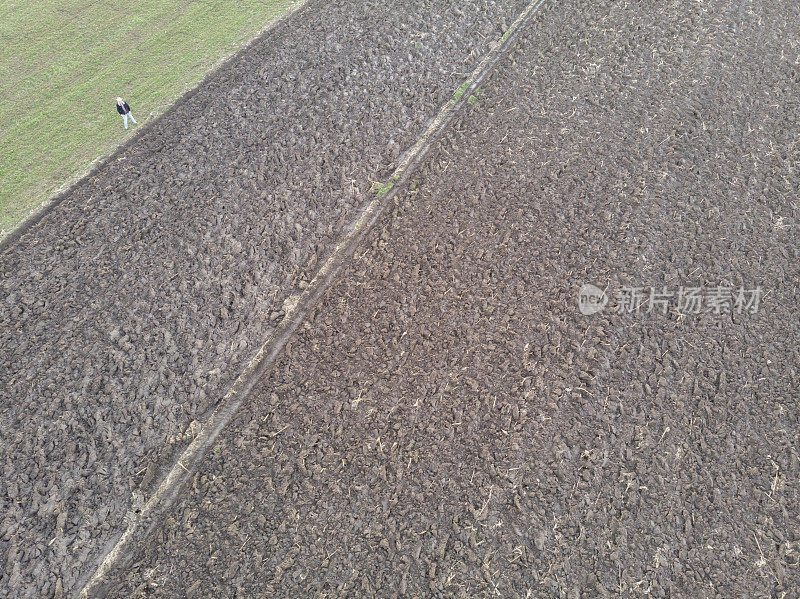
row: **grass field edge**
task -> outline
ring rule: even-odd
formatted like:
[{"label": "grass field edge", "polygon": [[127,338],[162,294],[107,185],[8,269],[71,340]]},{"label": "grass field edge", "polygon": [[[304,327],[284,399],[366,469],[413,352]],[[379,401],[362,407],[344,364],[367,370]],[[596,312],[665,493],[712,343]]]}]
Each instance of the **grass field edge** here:
[{"label": "grass field edge", "polygon": [[130,136],[115,147],[111,152],[97,157],[78,175],[56,189],[52,196],[13,225],[0,236],[0,254],[12,247],[21,237],[32,229],[90,179],[101,173],[104,168],[120,157],[145,134],[162,123],[163,119],[168,118],[173,111],[193,98],[196,93],[209,81],[223,74],[234,63],[252,49],[254,45],[265,38],[290,25],[293,19],[317,0],[297,0],[282,13],[273,18],[253,36],[234,52],[220,60],[195,84],[184,92],[152,120],[133,132]]}]

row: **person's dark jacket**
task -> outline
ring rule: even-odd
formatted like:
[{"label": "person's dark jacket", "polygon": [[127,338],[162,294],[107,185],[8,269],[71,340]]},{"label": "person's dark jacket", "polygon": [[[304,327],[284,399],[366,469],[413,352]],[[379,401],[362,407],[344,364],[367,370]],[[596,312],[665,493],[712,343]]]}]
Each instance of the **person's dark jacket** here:
[{"label": "person's dark jacket", "polygon": [[130,108],[127,102],[123,102],[121,106],[119,103],[116,104],[117,110],[120,115],[124,115],[129,113],[130,112]]}]

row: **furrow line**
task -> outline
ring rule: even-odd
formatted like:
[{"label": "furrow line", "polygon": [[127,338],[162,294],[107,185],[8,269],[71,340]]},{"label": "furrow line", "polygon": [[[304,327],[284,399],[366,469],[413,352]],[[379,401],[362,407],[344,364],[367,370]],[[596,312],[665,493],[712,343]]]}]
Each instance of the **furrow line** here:
[{"label": "furrow line", "polygon": [[158,487],[99,565],[95,572],[78,594],[78,598],[101,597],[105,595],[110,580],[126,568],[149,536],[159,525],[224,428],[229,424],[246,398],[272,365],[293,334],[322,296],[332,285],[336,277],[362,240],[401,191],[405,189],[416,169],[426,157],[431,147],[441,136],[472,95],[516,42],[520,34],[546,0],[533,0],[520,14],[445,105],[416,142],[403,156],[389,180],[380,187],[303,292],[287,307],[285,316],[240,375],[191,443],[180,455]]}]

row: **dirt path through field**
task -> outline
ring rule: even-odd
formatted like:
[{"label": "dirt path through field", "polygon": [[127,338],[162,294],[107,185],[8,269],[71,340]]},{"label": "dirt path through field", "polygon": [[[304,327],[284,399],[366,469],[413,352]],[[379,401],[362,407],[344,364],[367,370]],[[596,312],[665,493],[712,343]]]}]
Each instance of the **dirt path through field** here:
[{"label": "dirt path through field", "polygon": [[409,147],[526,3],[519,0],[482,0],[457,5],[436,1],[365,0],[313,2],[211,78],[90,179],[0,255],[0,416],[2,423],[0,505],[0,596],[33,597],[69,595],[95,566],[183,448],[284,313],[285,303],[302,290],[369,197],[373,182],[384,182],[403,150]]}]

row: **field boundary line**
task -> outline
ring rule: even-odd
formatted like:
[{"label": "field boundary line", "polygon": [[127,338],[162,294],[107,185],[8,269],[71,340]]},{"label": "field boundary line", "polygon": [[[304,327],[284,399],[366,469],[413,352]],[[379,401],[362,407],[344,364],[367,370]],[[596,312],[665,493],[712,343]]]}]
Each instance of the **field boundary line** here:
[{"label": "field boundary line", "polygon": [[75,176],[69,177],[66,182],[54,190],[51,197],[44,201],[39,207],[32,210],[0,237],[0,254],[11,247],[27,232],[37,224],[90,179],[97,176],[106,166],[117,160],[134,144],[154,127],[159,126],[163,119],[170,117],[175,109],[192,99],[199,89],[211,79],[220,75],[268,34],[273,34],[280,28],[288,25],[294,17],[315,0],[297,0],[281,14],[273,18],[240,48],[216,62],[200,80],[186,90],[173,102],[164,109],[162,104],[156,108],[156,118],[131,132],[127,139],[109,152],[96,157]]},{"label": "field boundary line", "polygon": [[483,59],[439,112],[413,146],[404,154],[389,181],[379,187],[354,224],[348,229],[309,284],[298,297],[285,308],[286,314],[236,380],[187,448],[182,452],[156,490],[107,554],[85,586],[75,595],[76,599],[105,596],[111,578],[125,569],[145,543],[147,538],[158,526],[223,430],[236,415],[242,404],[273,364],[291,337],[320,299],[331,287],[335,279],[366,235],[401,191],[407,187],[412,174],[427,156],[432,145],[439,140],[447,128],[497,63],[513,46],[523,29],[547,0],[532,0],[502,36],[492,44]]}]

